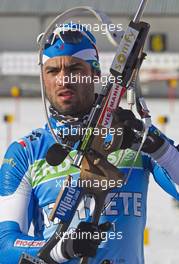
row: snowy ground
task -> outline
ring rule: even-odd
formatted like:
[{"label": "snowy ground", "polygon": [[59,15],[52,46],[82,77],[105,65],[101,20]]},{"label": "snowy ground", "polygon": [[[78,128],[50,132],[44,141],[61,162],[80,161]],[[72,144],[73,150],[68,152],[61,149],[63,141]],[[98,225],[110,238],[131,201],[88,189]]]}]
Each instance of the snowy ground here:
[{"label": "snowy ground", "polygon": [[[179,242],[179,209],[176,208],[171,198],[158,187],[151,178],[149,193],[148,204],[148,219],[147,226],[149,229],[150,241],[149,245],[145,247],[146,264],[179,264],[179,252],[178,248]],[[0,161],[2,160],[4,151],[5,151],[7,144],[7,131],[12,131],[9,136],[13,140],[19,138],[30,131],[33,128],[41,127],[45,122],[41,100],[39,99],[22,99],[19,103],[12,99],[0,99],[0,125],[1,129],[0,138]],[[178,131],[179,125],[179,100],[175,101],[170,104],[167,100],[149,100],[148,98],[147,103],[152,115],[153,123],[156,124],[157,117],[160,115],[165,115],[169,117],[169,123],[166,128],[166,134],[179,143],[179,135]],[[4,114],[12,114],[16,115],[17,119],[13,124],[10,130],[3,121]]]}]

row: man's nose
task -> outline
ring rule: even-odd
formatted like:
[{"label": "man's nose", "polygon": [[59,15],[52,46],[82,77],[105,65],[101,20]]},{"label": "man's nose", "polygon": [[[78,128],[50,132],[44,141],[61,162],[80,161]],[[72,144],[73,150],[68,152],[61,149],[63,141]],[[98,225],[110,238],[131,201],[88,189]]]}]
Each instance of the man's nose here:
[{"label": "man's nose", "polygon": [[66,84],[70,83],[70,75],[69,71],[65,70],[61,70],[56,76],[56,85],[63,86]]}]

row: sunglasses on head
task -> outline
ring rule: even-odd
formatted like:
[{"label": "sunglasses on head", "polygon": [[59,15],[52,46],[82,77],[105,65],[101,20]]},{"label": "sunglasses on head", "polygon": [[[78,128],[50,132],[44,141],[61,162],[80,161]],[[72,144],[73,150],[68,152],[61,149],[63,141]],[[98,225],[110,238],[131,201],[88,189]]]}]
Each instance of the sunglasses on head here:
[{"label": "sunglasses on head", "polygon": [[88,34],[84,31],[83,31],[76,29],[70,29],[62,27],[63,28],[57,27],[48,39],[46,43],[45,49],[46,48],[47,48],[54,44],[59,39],[63,42],[69,44],[78,44],[82,41],[85,36],[95,48],[97,50],[95,42],[94,42]]}]

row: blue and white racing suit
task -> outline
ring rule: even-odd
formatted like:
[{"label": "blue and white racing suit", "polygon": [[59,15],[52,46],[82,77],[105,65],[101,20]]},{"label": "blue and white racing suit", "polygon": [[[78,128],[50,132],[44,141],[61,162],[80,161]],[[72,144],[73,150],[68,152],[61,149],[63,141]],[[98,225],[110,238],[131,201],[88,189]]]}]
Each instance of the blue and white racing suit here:
[{"label": "blue and white racing suit", "polygon": [[[47,126],[44,128],[36,129],[27,136],[11,144],[6,153],[3,162],[0,173],[0,264],[17,264],[21,254],[25,252],[35,256],[46,240],[52,236],[59,222],[56,217],[52,223],[48,218],[64,180],[69,173],[75,178],[79,173],[78,169],[70,165],[70,161],[68,157],[58,166],[52,167],[46,161],[45,157],[50,146],[54,144],[54,140]],[[108,203],[116,193],[115,198],[104,211],[100,219],[100,223],[108,221],[112,222],[113,230],[113,234],[109,233],[109,237],[99,246],[96,256],[90,259],[89,264],[102,264],[104,260],[108,260],[114,264],[144,264],[143,239],[143,234],[146,222],[146,207],[149,178],[150,171],[154,176],[155,180],[169,193],[178,199],[178,194],[170,177],[169,173],[155,162],[148,155],[140,154],[135,164],[134,168],[127,184],[120,188],[113,189],[106,197],[106,203]],[[85,196],[79,205],[69,229],[76,227],[80,221],[89,221],[94,208],[94,200]],[[121,170],[122,172],[127,173],[134,159],[136,153],[129,149],[125,151],[125,155],[120,163],[121,151],[117,151],[110,154],[109,161]],[[62,259],[58,263],[78,263],[80,259],[76,258],[69,261]],[[34,236],[28,235],[29,228],[32,222],[34,225]]]}]

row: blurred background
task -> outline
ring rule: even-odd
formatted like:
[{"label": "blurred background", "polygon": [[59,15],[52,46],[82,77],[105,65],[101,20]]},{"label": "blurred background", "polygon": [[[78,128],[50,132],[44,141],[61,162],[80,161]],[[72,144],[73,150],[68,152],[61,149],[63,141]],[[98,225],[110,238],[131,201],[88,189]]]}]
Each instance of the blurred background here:
[{"label": "blurred background", "polygon": [[[23,96],[35,96],[39,95],[39,84],[37,60],[37,50],[36,39],[39,33],[43,31],[56,15],[64,11],[69,8],[81,5],[89,5],[107,13],[115,25],[121,24],[124,30],[138,7],[139,0],[90,0],[83,1],[75,0],[36,0],[0,0],[0,30],[1,34],[0,49],[0,95],[4,96],[10,94],[10,90],[12,86],[16,86],[20,87]],[[141,78],[143,85],[143,92],[149,97],[168,97],[168,86],[174,86],[178,87],[178,85],[169,81],[178,79],[179,73],[179,36],[178,32],[179,24],[178,14],[179,12],[179,0],[149,0],[147,7],[144,13],[144,20],[151,24],[151,28],[146,46],[148,52],[148,56],[142,68],[141,74]],[[108,41],[104,34],[96,33],[99,50],[101,51],[101,60],[103,67],[103,72],[107,73],[111,62],[113,53],[115,49]],[[90,15],[82,14],[72,20],[78,21],[88,24],[98,23],[96,19]],[[176,88],[176,95],[179,96],[179,92]]]},{"label": "blurred background", "polygon": [[[4,153],[8,145],[14,140],[29,132],[31,129],[43,126],[45,121],[40,95],[39,69],[38,66],[38,53],[36,41],[38,34],[44,31],[49,23],[60,13],[72,7],[83,5],[91,6],[106,13],[115,25],[121,24],[124,31],[136,11],[140,0],[80,0],[0,0],[0,124],[1,128],[0,139],[0,161],[2,161]],[[153,123],[179,144],[179,135],[178,131],[179,125],[179,17],[179,0],[148,0],[148,4],[143,16],[143,20],[150,23],[151,27],[148,39],[145,47],[148,55],[142,66],[140,74],[142,91],[145,97],[152,115]],[[145,240],[145,246],[146,264],[179,264],[179,253],[178,249],[179,239],[179,214],[178,203],[174,203],[174,201],[155,184],[151,176],[148,204],[148,219]],[[100,52],[100,58],[103,74],[107,74],[114,55],[116,48],[110,44],[104,34],[94,32]],[[96,19],[88,14],[80,14],[79,16],[71,19],[72,21],[87,24],[91,24],[98,23]]]}]

